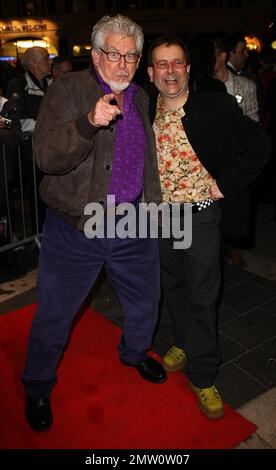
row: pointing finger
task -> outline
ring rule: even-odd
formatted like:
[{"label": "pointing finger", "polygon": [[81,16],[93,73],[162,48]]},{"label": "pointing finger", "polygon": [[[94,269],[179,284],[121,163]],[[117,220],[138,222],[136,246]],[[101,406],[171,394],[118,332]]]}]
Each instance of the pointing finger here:
[{"label": "pointing finger", "polygon": [[103,102],[109,104],[111,100],[112,101],[114,98],[114,94],[112,93],[110,94],[105,94],[102,98]]}]

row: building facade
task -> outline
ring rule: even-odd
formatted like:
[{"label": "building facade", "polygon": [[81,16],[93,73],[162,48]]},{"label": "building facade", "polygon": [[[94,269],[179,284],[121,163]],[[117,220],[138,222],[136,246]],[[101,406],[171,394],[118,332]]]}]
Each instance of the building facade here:
[{"label": "building facade", "polygon": [[90,54],[90,35],[94,23],[105,14],[113,14],[120,13],[130,16],[142,26],[147,38],[163,33],[177,33],[187,37],[197,33],[228,32],[240,31],[249,36],[257,36],[262,42],[276,40],[276,30],[274,19],[276,20],[276,0],[10,0],[0,3],[0,54],[1,58],[10,57],[20,57],[26,48],[36,44],[46,46],[52,55],[66,55],[70,57],[80,58]]}]

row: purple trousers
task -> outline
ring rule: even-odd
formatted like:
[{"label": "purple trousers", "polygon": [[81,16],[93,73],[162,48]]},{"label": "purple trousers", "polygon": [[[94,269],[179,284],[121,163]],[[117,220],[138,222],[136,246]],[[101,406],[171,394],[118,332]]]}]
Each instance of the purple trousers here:
[{"label": "purple trousers", "polygon": [[38,286],[38,307],[31,328],[26,364],[22,377],[26,395],[33,398],[45,398],[49,396],[57,380],[56,369],[69,336],[72,323],[82,303],[88,294],[102,267],[104,265],[110,280],[120,300],[124,315],[123,338],[119,348],[119,353],[122,359],[132,364],[137,364],[145,359],[147,350],[151,347],[152,336],[156,325],[160,292],[159,269],[159,251],[157,239],[145,239],[133,238],[119,239],[95,238],[89,239],[81,232],[66,223],[48,208],[46,215],[39,261]]}]

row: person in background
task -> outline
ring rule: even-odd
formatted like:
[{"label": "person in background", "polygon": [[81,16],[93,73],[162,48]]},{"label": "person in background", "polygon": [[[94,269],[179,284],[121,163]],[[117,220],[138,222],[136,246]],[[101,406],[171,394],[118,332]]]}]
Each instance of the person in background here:
[{"label": "person in background", "polygon": [[0,96],[0,244],[3,244],[7,242],[8,232],[8,213],[12,214],[11,191],[11,186],[15,178],[14,158],[16,149],[21,139],[21,131],[19,113],[17,104],[12,101]]},{"label": "person in background", "polygon": [[259,75],[253,67],[250,67],[251,58],[252,54],[247,50],[246,41],[245,37],[240,33],[230,35],[230,34],[225,35],[225,39],[229,53],[229,57],[227,63],[227,68],[233,73],[237,75],[245,77],[251,80],[255,83],[256,87],[257,98],[258,104],[258,112],[261,124],[263,122],[264,112],[264,92],[261,80]]},{"label": "person in background", "polygon": [[60,57],[55,57],[52,61],[52,77],[54,81],[58,79],[64,75],[65,74],[72,72],[72,64],[70,60],[66,58]]},{"label": "person in background", "polygon": [[264,185],[269,187],[271,190],[270,196],[270,200],[272,200],[273,208],[273,214],[272,218],[275,223],[276,221],[276,186],[275,182],[276,166],[276,77],[275,79],[270,80],[267,95],[267,112],[268,116],[267,125],[267,130],[271,138],[272,143],[272,147],[271,158],[268,166],[268,170],[269,174],[267,173]]},{"label": "person in background", "polygon": [[0,95],[0,120],[1,138],[1,142],[8,145],[17,145],[19,142],[21,137],[21,133],[20,118],[17,103],[4,97]]},{"label": "person in background", "polygon": [[[36,181],[34,179],[34,168],[35,164],[33,154],[32,140],[38,114],[43,98],[48,88],[52,81],[50,77],[52,60],[46,48],[34,46],[25,51],[21,59],[21,63],[25,70],[24,75],[11,80],[7,86],[7,97],[17,102],[20,114],[20,118],[23,135],[23,139],[21,144],[22,156],[22,168],[24,188],[24,192],[27,196],[29,202],[31,223],[33,233],[41,233],[43,222],[45,214],[45,207],[41,200],[37,194],[37,188],[42,177],[42,173],[37,168],[35,173]],[[38,219],[36,216],[36,196],[37,201]]]},{"label": "person in background", "polygon": [[261,51],[259,55],[259,58],[261,66],[260,72],[261,80],[263,85],[265,97],[267,96],[268,89],[269,85],[269,83],[271,80],[276,78],[276,53],[275,49],[272,49],[272,47],[266,47],[261,50]]},{"label": "person in background", "polygon": [[[50,394],[56,382],[56,368],[63,353],[73,321],[81,304],[85,300],[104,263],[109,277],[120,299],[125,318],[122,337],[119,347],[119,356],[122,364],[136,369],[143,379],[161,385],[167,378],[166,373],[161,365],[148,355],[157,319],[160,290],[158,240],[151,238],[120,238],[116,233],[111,239],[105,231],[102,237],[87,237],[83,230],[87,219],[85,209],[88,203],[94,202],[106,211],[102,220],[106,222],[109,211],[107,195],[115,195],[115,204],[131,203],[138,218],[138,208],[142,195],[145,202],[161,202],[161,193],[158,173],[154,135],[148,116],[148,96],[133,80],[140,61],[143,45],[143,33],[141,27],[128,18],[121,15],[105,16],[92,28],[92,65],[89,70],[73,73],[59,79],[50,87],[40,109],[34,143],[37,163],[45,174],[40,187],[41,196],[48,206],[40,254],[38,282],[38,307],[31,329],[26,365],[22,378],[26,395],[26,418],[31,428],[36,431],[46,431],[51,427],[53,418],[50,400]],[[98,358],[91,358],[91,368],[94,362]],[[118,214],[116,221],[121,220]]]},{"label": "person in background", "polygon": [[238,75],[231,71],[229,67],[227,67],[227,63],[229,56],[229,52],[227,43],[222,36],[217,36],[212,40],[215,48],[215,61],[213,71],[213,76],[223,82],[226,87],[228,93],[235,97],[244,114],[255,121],[259,122],[260,120],[257,96],[256,84],[251,80],[241,75]]},{"label": "person in background", "polygon": [[158,92],[151,97],[150,112],[156,139],[158,161],[163,201],[169,204],[173,220],[173,207],[175,203],[180,203],[181,226],[185,225],[184,214],[185,204],[192,204],[192,245],[185,250],[174,249],[175,237],[165,238],[160,237],[161,281],[166,306],[171,316],[175,341],[163,359],[163,366],[168,371],[175,371],[184,367],[191,387],[198,399],[200,409],[209,419],[217,419],[223,417],[224,411],[223,401],[214,384],[221,358],[217,341],[216,318],[216,305],[220,284],[220,224],[221,216],[220,201],[225,200],[235,201],[244,190],[261,172],[269,156],[270,144],[265,131],[255,122],[244,116],[235,99],[226,93],[206,93],[189,91],[190,62],[188,49],[180,38],[162,36],[153,41],[149,49],[149,62],[148,73]]},{"label": "person in background", "polygon": [[236,34],[234,35],[229,35],[228,37],[229,53],[229,57],[227,62],[227,66],[233,73],[237,74],[241,74],[245,68],[249,55],[246,44],[246,40],[242,34]]},{"label": "person in background", "polygon": [[46,48],[34,46],[25,51],[21,59],[21,64],[25,70],[24,76],[12,79],[8,84],[7,89],[7,97],[18,102],[20,112],[22,132],[26,133],[33,133],[35,128],[37,118],[42,99],[51,81],[50,77],[52,61]]},{"label": "person in background", "polygon": [[259,56],[261,65],[260,73],[260,77],[262,84],[264,93],[265,107],[264,112],[265,110],[264,119],[264,127],[267,128],[269,124],[271,104],[270,100],[271,86],[271,81],[276,79],[276,51],[270,47],[270,48],[266,47],[261,51]]},{"label": "person in background", "polygon": [[[224,253],[228,261],[236,266],[243,267],[247,267],[247,263],[243,257],[239,248],[244,245],[248,247],[248,236],[253,241],[255,230],[255,219],[256,205],[253,197],[251,188],[249,186],[234,204],[227,202],[224,205],[224,210],[222,216],[222,229],[224,245]],[[219,79],[226,87],[228,93],[234,96],[244,115],[258,123],[260,120],[256,86],[254,82],[244,76],[233,73],[227,66],[229,55],[227,36],[221,35],[213,38],[213,42],[215,49],[215,61],[213,73],[215,78]]]}]

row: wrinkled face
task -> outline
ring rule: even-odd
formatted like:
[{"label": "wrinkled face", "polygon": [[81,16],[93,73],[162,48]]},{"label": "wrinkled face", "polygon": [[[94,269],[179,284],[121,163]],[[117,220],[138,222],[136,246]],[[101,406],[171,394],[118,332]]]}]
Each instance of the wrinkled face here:
[{"label": "wrinkled face", "polygon": [[35,75],[39,77],[43,77],[48,76],[51,72],[52,59],[50,58],[48,53],[47,50],[41,50],[37,55],[36,53],[35,60],[33,66],[34,67]]},{"label": "wrinkled face", "polygon": [[246,43],[242,41],[238,42],[234,52],[232,51],[230,54],[230,61],[235,67],[237,71],[238,71],[244,68],[249,55],[246,47]]},{"label": "wrinkled face", "polygon": [[[167,100],[175,100],[182,99],[186,94],[188,90],[188,86],[190,65],[186,65],[186,60],[184,50],[178,45],[173,45],[169,46],[165,45],[157,46],[153,51],[153,55],[152,60],[153,66],[147,68],[151,80],[159,91],[162,97]],[[167,64],[166,68],[158,68],[160,63]],[[180,67],[176,64],[185,64]]]},{"label": "wrinkled face", "polygon": [[[92,59],[96,70],[107,84],[111,87],[112,91],[119,93],[128,87],[131,82],[138,67],[140,59],[140,57],[136,63],[127,63],[122,56],[118,62],[112,62],[107,59],[107,55],[100,50],[92,49]],[[123,55],[129,53],[137,53],[135,41],[133,37],[128,36],[124,36],[118,33],[109,33],[105,35],[105,40],[102,49],[106,52],[118,52]]]}]

